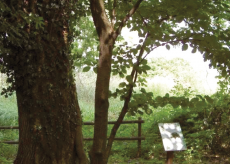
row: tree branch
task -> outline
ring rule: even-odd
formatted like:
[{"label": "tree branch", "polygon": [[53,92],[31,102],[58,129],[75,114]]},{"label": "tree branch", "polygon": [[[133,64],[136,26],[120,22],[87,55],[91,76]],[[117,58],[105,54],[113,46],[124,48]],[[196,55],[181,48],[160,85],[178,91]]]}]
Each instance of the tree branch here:
[{"label": "tree branch", "polygon": [[117,2],[118,1],[114,0],[112,13],[111,17],[112,15],[111,20],[112,27],[114,27],[116,16],[116,10],[115,10]]},{"label": "tree branch", "polygon": [[157,46],[152,47],[150,51],[144,56],[142,60],[146,58],[153,50],[159,47],[164,46],[168,44],[174,43],[177,42],[184,42],[185,40],[192,41],[201,41],[203,40],[195,39],[189,39],[189,37],[186,38],[180,39],[178,39],[173,41],[169,41],[161,44]]},{"label": "tree branch", "polygon": [[102,33],[102,31],[104,31],[109,32],[106,30],[110,29],[111,31],[111,25],[105,12],[104,1],[102,0],[90,0],[90,6],[93,19],[96,29],[98,36],[99,36],[99,38]]},{"label": "tree branch", "polygon": [[123,19],[116,31],[116,37],[120,34],[123,27],[128,20],[136,11],[143,0],[138,0],[134,6],[129,12]]},{"label": "tree branch", "polygon": [[112,4],[111,0],[108,0],[109,12],[110,19],[112,27],[114,28],[114,26],[116,18],[116,9],[115,11],[117,4],[117,0],[114,0],[113,3],[113,7]]},{"label": "tree branch", "polygon": [[[108,5],[109,15],[111,19],[112,17],[112,9],[111,11],[112,7],[112,3],[111,0],[108,0]],[[111,22],[112,22],[112,21],[111,20]]]},{"label": "tree branch", "polygon": [[[130,87],[128,91],[128,95],[125,98],[124,104],[120,114],[118,118],[111,131],[106,150],[106,157],[108,157],[111,149],[112,147],[113,142],[117,131],[120,126],[121,123],[125,116],[128,111],[128,105],[131,99],[131,98],[133,91],[134,86],[131,84],[130,83]],[[144,49],[146,45],[147,38],[149,37],[149,33],[147,33],[144,41],[141,47],[136,64],[136,66],[133,66],[133,68],[131,74],[130,74],[133,80],[133,83],[136,83],[138,73],[136,67],[140,67],[139,66],[141,62],[142,56],[144,52]]]}]

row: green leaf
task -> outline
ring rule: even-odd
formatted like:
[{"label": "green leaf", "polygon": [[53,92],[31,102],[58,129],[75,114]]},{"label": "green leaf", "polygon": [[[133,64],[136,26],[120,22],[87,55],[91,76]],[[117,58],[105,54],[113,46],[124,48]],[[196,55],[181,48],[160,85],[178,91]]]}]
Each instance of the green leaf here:
[{"label": "green leaf", "polygon": [[161,96],[158,96],[154,99],[158,102],[161,102],[162,101],[162,97]]},{"label": "green leaf", "polygon": [[132,76],[130,75],[128,75],[127,74],[126,79],[129,83],[133,83]]},{"label": "green leaf", "polygon": [[196,103],[200,100],[197,98],[193,98],[189,101],[192,103]]},{"label": "green leaf", "polygon": [[166,92],[165,97],[169,98],[169,93],[167,93]]},{"label": "green leaf", "polygon": [[83,62],[85,63],[83,64],[90,65],[91,65],[91,61],[87,60]]},{"label": "green leaf", "polygon": [[148,61],[145,59],[144,59],[140,62],[144,65],[146,65]]},{"label": "green leaf", "polygon": [[196,53],[197,49],[195,48],[193,48],[192,53]]},{"label": "green leaf", "polygon": [[223,70],[222,71],[222,76],[225,77],[226,77],[227,73],[225,69]]},{"label": "green leaf", "polygon": [[189,99],[183,99],[181,105],[182,109],[186,109],[189,105]]},{"label": "green leaf", "polygon": [[213,104],[214,100],[208,96],[204,96],[207,102],[211,104]]},{"label": "green leaf", "polygon": [[138,114],[143,115],[145,113],[139,110],[138,111],[137,110]]},{"label": "green leaf", "polygon": [[188,48],[188,44],[184,44],[182,47],[182,51],[186,51]]},{"label": "green leaf", "polygon": [[94,67],[93,70],[97,75],[97,67]]},{"label": "green leaf", "polygon": [[146,93],[146,90],[143,88],[142,87],[140,91],[143,93]]},{"label": "green leaf", "polygon": [[199,101],[195,104],[196,106],[197,107],[202,108],[206,106],[206,102],[204,101]]},{"label": "green leaf", "polygon": [[119,72],[119,77],[124,78],[124,74],[121,72]]},{"label": "green leaf", "polygon": [[121,88],[125,87],[126,83],[124,82],[123,82],[119,84],[120,89]]},{"label": "green leaf", "polygon": [[87,72],[91,69],[89,68],[91,67],[87,66],[83,68],[83,72]]},{"label": "green leaf", "polygon": [[170,50],[170,47],[167,43],[166,48],[168,50]]},{"label": "green leaf", "polygon": [[141,68],[144,70],[150,70],[152,68],[150,66],[146,65],[145,65]]},{"label": "green leaf", "polygon": [[138,105],[136,101],[132,100],[128,105],[129,108],[137,107],[137,105]]}]

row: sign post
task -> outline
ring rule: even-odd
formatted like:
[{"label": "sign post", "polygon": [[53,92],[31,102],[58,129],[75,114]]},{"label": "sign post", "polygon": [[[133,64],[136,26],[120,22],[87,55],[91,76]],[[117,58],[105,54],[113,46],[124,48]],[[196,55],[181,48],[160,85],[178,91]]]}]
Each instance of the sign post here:
[{"label": "sign post", "polygon": [[166,164],[173,164],[173,151],[167,151],[167,155]]},{"label": "sign post", "polygon": [[158,126],[159,127],[165,151],[167,151],[167,157],[166,164],[172,164],[173,162],[173,152],[176,151],[180,151],[185,150],[187,149],[182,132],[181,128],[179,123],[159,123]]}]

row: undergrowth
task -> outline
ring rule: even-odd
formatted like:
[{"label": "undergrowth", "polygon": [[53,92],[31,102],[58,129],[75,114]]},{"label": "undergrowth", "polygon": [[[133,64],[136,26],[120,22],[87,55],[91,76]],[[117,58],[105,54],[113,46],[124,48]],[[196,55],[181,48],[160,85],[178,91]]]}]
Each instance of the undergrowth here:
[{"label": "undergrowth", "polygon": [[[145,122],[142,126],[142,136],[145,136],[145,140],[142,141],[141,150],[141,158],[137,158],[137,141],[116,141],[114,142],[109,162],[111,164],[132,164],[149,164],[147,163],[161,164],[165,162],[166,157],[166,153],[164,150],[160,133],[158,127],[158,123],[179,122],[182,128],[187,147],[186,151],[175,152],[174,162],[177,163],[184,164],[207,163],[211,161],[213,163],[228,163],[230,159],[229,160],[230,143],[229,139],[230,131],[230,110],[229,105],[230,99],[228,90],[225,86],[229,83],[220,82],[220,90],[215,94],[211,96],[215,101],[213,105],[209,108],[203,109],[190,109],[174,108],[170,105],[166,105],[165,107],[152,108],[153,113],[149,115],[145,114],[132,116],[126,116],[124,120],[137,120],[140,116]],[[17,104],[15,94],[7,99],[0,95],[0,126],[17,126]],[[79,101],[82,111],[83,121],[93,121],[94,115],[94,89],[86,89],[89,87],[86,83],[82,84],[78,81],[77,85],[81,86],[81,92],[79,92]],[[10,145],[0,143],[0,164],[12,163],[17,153],[17,145]],[[133,137],[137,136],[137,124],[122,124],[117,133],[117,137]],[[123,102],[118,99],[110,99],[109,121],[113,121],[116,120],[122,107]],[[190,88],[184,88],[179,82],[171,91],[170,93],[177,96],[184,95],[188,97],[193,97],[197,93]],[[18,130],[0,130],[0,141],[13,140],[18,140]],[[83,133],[85,138],[93,137],[93,126],[84,125],[83,128]],[[85,141],[85,147],[86,151],[89,151],[92,141]],[[154,95],[155,96],[161,94],[162,89],[156,89]],[[112,127],[113,126],[109,125],[108,135]]]}]

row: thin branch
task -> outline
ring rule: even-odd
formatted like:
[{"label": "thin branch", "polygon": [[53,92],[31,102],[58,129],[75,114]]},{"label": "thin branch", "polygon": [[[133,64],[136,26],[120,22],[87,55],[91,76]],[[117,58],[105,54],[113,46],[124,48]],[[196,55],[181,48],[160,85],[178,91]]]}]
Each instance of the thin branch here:
[{"label": "thin branch", "polygon": [[[178,15],[175,15],[171,16],[167,14],[167,16],[158,20],[156,20],[156,23],[161,24],[164,22],[162,21],[166,21],[176,17]],[[140,12],[137,12],[141,18],[145,26],[147,27],[148,25],[145,18],[142,16]]]},{"label": "thin branch", "polygon": [[114,27],[116,16],[116,12],[115,7],[116,9],[117,2],[118,1],[114,0],[112,13],[111,17],[112,15],[111,20],[112,27]]},{"label": "thin branch", "polygon": [[137,12],[141,18],[143,22],[143,23],[147,28],[148,25],[144,18],[140,13],[141,12]]},{"label": "thin branch", "polygon": [[167,17],[165,17],[156,21],[156,22],[160,24],[164,22],[163,21],[169,20],[176,17],[178,15],[172,15],[174,16],[167,15]]},{"label": "thin branch", "polygon": [[114,26],[116,18],[116,14],[117,0],[113,0],[113,6],[111,0],[108,0],[109,14],[112,27],[114,28]]},{"label": "thin branch", "polygon": [[123,19],[116,31],[116,36],[114,37],[117,37],[121,32],[121,31],[125,24],[128,20],[136,11],[143,0],[138,0],[134,6],[129,12]]},{"label": "thin branch", "polygon": [[155,49],[159,47],[164,46],[167,44],[169,44],[177,42],[184,42],[185,40],[194,41],[201,41],[203,40],[195,39],[188,39],[189,37],[188,38],[180,39],[173,41],[166,42],[159,45],[160,46],[155,46],[151,48],[151,50],[141,59],[143,60]]},{"label": "thin branch", "polygon": [[[131,85],[130,83],[130,88],[129,88],[127,96],[125,98],[124,104],[120,114],[118,118],[111,131],[106,150],[106,156],[108,156],[110,152],[115,136],[117,131],[120,126],[121,123],[125,116],[128,111],[128,105],[131,99],[131,98],[133,91],[134,85]],[[145,39],[143,43],[140,51],[138,57],[136,64],[137,68],[139,66],[141,62],[140,61],[142,58],[143,52],[144,54],[144,49],[146,45],[145,44],[147,40],[148,36],[149,38],[149,33],[147,33]],[[133,83],[136,83],[138,73],[136,68],[134,65],[131,73],[131,75],[130,73],[132,80],[133,78]]]},{"label": "thin branch", "polygon": [[111,0],[108,0],[108,3],[109,15],[112,23],[112,4]]},{"label": "thin branch", "polygon": [[146,42],[148,38],[150,35],[150,34],[151,33],[147,32],[144,40],[140,50],[136,64],[137,66],[138,67],[142,61],[143,61],[142,56],[144,53],[144,49],[146,46]]}]

